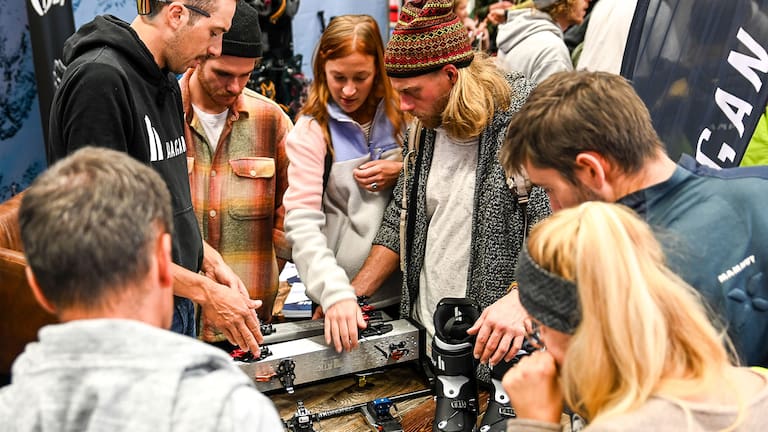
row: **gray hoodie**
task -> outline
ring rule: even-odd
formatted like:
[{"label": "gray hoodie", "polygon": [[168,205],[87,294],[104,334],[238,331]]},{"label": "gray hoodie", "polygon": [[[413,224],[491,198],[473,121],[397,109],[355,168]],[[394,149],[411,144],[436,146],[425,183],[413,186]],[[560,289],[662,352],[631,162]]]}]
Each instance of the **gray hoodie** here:
[{"label": "gray hoodie", "polygon": [[110,319],[76,321],[43,327],[39,333],[39,342],[29,344],[12,366],[12,384],[0,390],[0,430],[6,432],[17,431],[62,432],[105,431],[156,432],[179,431],[282,431],[282,424],[272,403],[255,389],[246,375],[241,372],[225,352],[188,337],[176,334],[135,321]]},{"label": "gray hoodie", "polygon": [[508,72],[521,72],[526,78],[537,83],[557,72],[574,70],[568,49],[563,40],[563,33],[559,27],[547,13],[533,9],[526,8],[507,12],[507,22],[499,26],[497,38],[498,52],[497,56],[498,65]]}]

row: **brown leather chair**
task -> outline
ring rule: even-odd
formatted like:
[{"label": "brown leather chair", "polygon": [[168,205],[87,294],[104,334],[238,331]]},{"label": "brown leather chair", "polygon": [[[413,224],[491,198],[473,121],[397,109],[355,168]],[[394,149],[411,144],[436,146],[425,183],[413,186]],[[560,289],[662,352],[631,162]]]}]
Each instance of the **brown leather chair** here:
[{"label": "brown leather chair", "polygon": [[9,383],[11,366],[16,357],[22,352],[26,344],[37,339],[37,333],[40,327],[56,322],[56,318],[41,308],[34,298],[25,276],[26,263],[18,225],[18,211],[22,194],[18,194],[9,200],[0,204],[0,386]]},{"label": "brown leather chair", "polygon": [[16,195],[4,202],[0,203],[0,247],[19,251],[23,251],[23,247],[20,234],[18,222],[18,213],[23,194],[23,192]]}]

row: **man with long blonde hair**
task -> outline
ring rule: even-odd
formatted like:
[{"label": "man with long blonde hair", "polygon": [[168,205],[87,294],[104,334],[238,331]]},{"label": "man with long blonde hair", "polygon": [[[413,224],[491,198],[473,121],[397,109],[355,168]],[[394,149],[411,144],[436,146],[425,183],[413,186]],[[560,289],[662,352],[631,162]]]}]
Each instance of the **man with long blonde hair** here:
[{"label": "man with long blonde hair", "polygon": [[[496,157],[507,125],[533,86],[519,74],[505,76],[488,57],[471,49],[466,30],[454,13],[452,1],[428,0],[407,2],[385,51],[387,73],[400,97],[400,108],[419,120],[414,126],[421,134],[408,133],[403,170],[366,263],[352,282],[359,294],[370,295],[387,275],[396,270],[400,259],[404,274],[400,316],[413,317],[427,328],[428,337],[439,340],[430,350],[439,375],[461,376],[474,383],[473,356],[482,363],[494,365],[512,360],[522,344],[526,316],[514,289],[514,267],[528,227],[551,213],[545,193],[537,187],[530,191],[526,208],[521,191],[511,189]],[[474,346],[448,338],[443,327],[433,324],[433,316],[440,300],[447,297],[465,298],[478,303],[482,313],[472,327],[461,332],[461,339],[476,340]],[[440,367],[440,358],[443,354],[467,360],[468,369],[460,373]],[[449,405],[471,407],[474,394],[462,390]],[[474,424],[470,407],[461,413],[446,412],[445,418],[463,419],[464,424]],[[481,378],[488,380],[488,369],[481,369]],[[440,420],[440,395],[436,425]]]}]

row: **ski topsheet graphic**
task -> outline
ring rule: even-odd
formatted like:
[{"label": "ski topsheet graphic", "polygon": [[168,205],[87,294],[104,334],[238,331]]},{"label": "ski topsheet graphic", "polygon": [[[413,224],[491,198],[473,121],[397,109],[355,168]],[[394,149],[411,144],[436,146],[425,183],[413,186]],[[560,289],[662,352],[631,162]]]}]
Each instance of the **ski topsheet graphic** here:
[{"label": "ski topsheet graphic", "polygon": [[650,110],[654,125],[672,158],[677,159],[683,152],[692,155],[701,163],[716,168],[739,166],[749,146],[758,123],[764,127],[768,87],[768,0],[736,0],[725,2],[717,0],[639,0],[630,31],[622,65],[622,75],[630,79]]}]

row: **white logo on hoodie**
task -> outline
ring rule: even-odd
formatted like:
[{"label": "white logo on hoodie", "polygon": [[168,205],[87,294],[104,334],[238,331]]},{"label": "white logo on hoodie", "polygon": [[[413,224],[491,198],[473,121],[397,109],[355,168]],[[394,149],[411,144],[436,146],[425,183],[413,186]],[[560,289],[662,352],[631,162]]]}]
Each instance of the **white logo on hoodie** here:
[{"label": "white logo on hoodie", "polygon": [[175,157],[186,153],[187,150],[185,140],[183,135],[176,138],[176,139],[162,143],[156,130],[152,125],[148,115],[145,115],[144,119],[150,148],[150,161],[154,162]]},{"label": "white logo on hoodie", "polygon": [[37,14],[42,17],[49,11],[52,6],[57,5],[63,6],[65,4],[65,0],[30,0],[30,4]]}]

